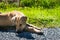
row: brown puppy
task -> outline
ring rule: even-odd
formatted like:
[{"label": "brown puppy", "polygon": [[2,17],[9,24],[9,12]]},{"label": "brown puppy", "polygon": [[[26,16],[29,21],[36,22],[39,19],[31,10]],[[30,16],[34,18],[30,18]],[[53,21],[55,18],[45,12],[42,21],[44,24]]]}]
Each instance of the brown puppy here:
[{"label": "brown puppy", "polygon": [[27,17],[22,13],[18,11],[14,11],[10,12],[6,14],[0,14],[0,26],[16,26],[16,32],[20,32],[24,30],[23,29],[25,29],[27,31],[35,33],[40,33],[41,32],[40,29],[37,28],[26,23],[27,19]]}]

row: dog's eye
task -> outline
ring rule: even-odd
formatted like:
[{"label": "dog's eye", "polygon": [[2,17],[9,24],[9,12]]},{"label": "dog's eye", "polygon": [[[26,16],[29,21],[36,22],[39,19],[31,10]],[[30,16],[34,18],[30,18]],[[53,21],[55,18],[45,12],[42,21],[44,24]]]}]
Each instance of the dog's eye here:
[{"label": "dog's eye", "polygon": [[22,26],[22,24],[18,25],[21,26]]}]

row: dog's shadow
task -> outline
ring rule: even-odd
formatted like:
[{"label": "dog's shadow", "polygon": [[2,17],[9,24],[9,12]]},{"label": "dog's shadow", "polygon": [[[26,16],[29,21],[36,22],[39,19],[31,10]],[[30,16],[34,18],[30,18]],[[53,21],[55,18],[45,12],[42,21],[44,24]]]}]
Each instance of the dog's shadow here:
[{"label": "dog's shadow", "polygon": [[24,32],[18,33],[16,33],[15,28],[13,29],[14,28],[10,29],[12,28],[7,29],[0,27],[0,32],[3,32],[1,33],[5,32],[8,33],[6,32],[13,33],[17,36],[15,37],[17,37],[29,39],[34,39],[36,38],[32,37],[32,33],[23,31]]},{"label": "dog's shadow", "polygon": [[34,39],[36,38],[32,37],[32,33],[28,32],[21,32],[23,33],[18,33],[18,35],[16,35],[17,37],[24,38],[30,39]]}]

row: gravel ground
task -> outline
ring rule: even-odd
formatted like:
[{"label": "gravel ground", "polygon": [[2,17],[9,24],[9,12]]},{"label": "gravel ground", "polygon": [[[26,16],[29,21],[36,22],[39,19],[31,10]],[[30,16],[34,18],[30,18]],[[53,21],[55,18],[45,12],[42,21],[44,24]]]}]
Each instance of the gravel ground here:
[{"label": "gravel ground", "polygon": [[43,31],[44,32],[43,35],[33,34],[35,33],[24,32],[17,34],[17,32],[16,34],[14,30],[10,30],[6,31],[0,30],[0,40],[60,40],[60,28],[44,28]]}]

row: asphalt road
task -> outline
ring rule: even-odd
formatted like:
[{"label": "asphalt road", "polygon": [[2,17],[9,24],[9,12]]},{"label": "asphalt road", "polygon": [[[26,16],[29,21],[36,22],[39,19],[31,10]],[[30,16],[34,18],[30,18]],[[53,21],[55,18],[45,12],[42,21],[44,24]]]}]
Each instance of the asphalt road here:
[{"label": "asphalt road", "polygon": [[5,30],[7,31],[3,30],[0,30],[0,40],[60,40],[60,28],[44,28],[43,31],[44,32],[43,35],[33,34],[35,33],[24,32],[17,34],[17,32],[16,34],[14,30],[7,30],[9,31]]}]

